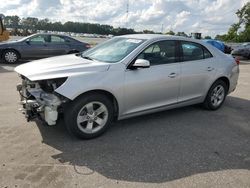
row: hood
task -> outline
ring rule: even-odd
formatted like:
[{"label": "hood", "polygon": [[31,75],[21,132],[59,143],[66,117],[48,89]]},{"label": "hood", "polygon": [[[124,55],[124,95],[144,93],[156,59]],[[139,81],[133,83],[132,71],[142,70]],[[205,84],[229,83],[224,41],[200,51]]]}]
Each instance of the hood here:
[{"label": "hood", "polygon": [[95,72],[100,72],[107,71],[110,65],[110,64],[106,63],[89,60],[83,58],[74,54],[70,54],[70,55],[59,56],[55,57],[38,60],[28,63],[26,63],[15,68],[15,71],[20,74],[26,77],[31,81],[56,78],[67,77],[82,74],[87,74]]},{"label": "hood", "polygon": [[13,41],[8,41],[2,42],[1,41],[0,46],[5,45],[15,44],[21,42],[16,40],[15,40]]}]

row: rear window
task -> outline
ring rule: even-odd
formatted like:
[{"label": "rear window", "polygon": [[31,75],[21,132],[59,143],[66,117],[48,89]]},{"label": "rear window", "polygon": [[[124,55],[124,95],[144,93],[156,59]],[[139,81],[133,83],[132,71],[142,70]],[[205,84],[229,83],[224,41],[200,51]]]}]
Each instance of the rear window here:
[{"label": "rear window", "polygon": [[203,46],[197,43],[192,42],[188,42],[184,41],[185,42],[181,42],[182,58],[183,61],[191,61],[204,59],[213,57],[212,56],[212,54]]},{"label": "rear window", "polygon": [[51,43],[64,43],[65,41],[65,39],[63,37],[59,36],[52,35],[51,38]]}]

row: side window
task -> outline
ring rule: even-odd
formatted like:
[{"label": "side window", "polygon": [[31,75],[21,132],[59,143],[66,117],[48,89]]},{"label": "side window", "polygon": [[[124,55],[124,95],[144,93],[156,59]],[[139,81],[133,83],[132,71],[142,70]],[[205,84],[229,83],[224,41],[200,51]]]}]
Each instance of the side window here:
[{"label": "side window", "polygon": [[151,45],[144,50],[137,58],[138,59],[145,59],[149,61],[152,66],[155,65],[165,64],[172,63],[176,62],[176,48],[175,41],[160,41]]},{"label": "side window", "polygon": [[155,53],[160,52],[160,49],[158,45],[156,44],[154,45],[152,45],[145,50],[144,53]]},{"label": "side window", "polygon": [[203,48],[204,52],[204,59],[214,57],[212,55],[207,49]]},{"label": "side window", "polygon": [[42,44],[46,42],[48,42],[48,36],[46,35],[40,35],[33,37],[29,39],[29,42],[32,44]]},{"label": "side window", "polygon": [[51,43],[64,43],[65,41],[65,39],[59,36],[52,35],[51,38]]},{"label": "side window", "polygon": [[181,46],[183,57],[183,61],[190,61],[199,60],[212,57],[211,53],[204,47],[202,45],[191,42],[181,42]]}]

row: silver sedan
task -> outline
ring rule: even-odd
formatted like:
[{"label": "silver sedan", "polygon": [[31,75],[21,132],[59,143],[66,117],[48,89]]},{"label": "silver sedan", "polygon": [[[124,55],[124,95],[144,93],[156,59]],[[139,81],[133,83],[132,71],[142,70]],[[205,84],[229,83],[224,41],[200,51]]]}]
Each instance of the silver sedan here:
[{"label": "silver sedan", "polygon": [[15,70],[20,74],[23,81],[17,88],[21,94],[21,98],[26,116],[29,120],[40,116],[50,125],[56,124],[59,112],[64,115],[65,123],[70,133],[78,137],[86,139],[93,138],[102,134],[111,124],[114,119],[122,119],[149,113],[200,103],[208,110],[216,110],[221,107],[227,95],[236,89],[239,72],[239,62],[229,55],[224,54],[212,46],[201,41],[182,37],[159,35],[143,35],[127,35],[116,37],[80,54],[62,56],[40,60],[18,66]]}]

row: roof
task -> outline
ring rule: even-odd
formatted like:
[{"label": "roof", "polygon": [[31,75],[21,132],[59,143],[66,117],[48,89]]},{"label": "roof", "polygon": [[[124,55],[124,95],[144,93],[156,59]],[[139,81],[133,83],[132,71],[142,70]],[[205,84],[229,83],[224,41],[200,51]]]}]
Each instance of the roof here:
[{"label": "roof", "polygon": [[145,40],[154,39],[188,39],[190,38],[179,36],[166,35],[160,34],[130,34],[128,35],[122,35],[119,37],[124,37],[138,39],[147,39]]},{"label": "roof", "polygon": [[31,35],[34,35],[32,36],[39,35],[49,35],[62,36],[69,36],[64,34],[50,33],[36,33]]}]

